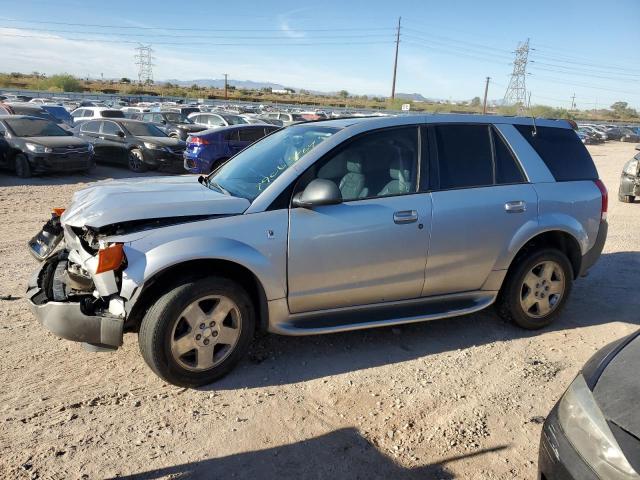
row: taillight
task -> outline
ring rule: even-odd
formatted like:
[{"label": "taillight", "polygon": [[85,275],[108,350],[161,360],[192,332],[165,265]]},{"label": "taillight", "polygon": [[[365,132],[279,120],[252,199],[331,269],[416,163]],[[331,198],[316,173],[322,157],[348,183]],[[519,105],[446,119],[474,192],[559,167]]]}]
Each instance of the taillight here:
[{"label": "taillight", "polygon": [[204,138],[195,136],[190,138],[190,142],[189,143],[196,145],[205,145],[209,144],[209,141]]},{"label": "taillight", "polygon": [[598,179],[594,181],[601,193],[601,219],[605,221],[607,217],[608,205],[608,192],[602,180]]}]

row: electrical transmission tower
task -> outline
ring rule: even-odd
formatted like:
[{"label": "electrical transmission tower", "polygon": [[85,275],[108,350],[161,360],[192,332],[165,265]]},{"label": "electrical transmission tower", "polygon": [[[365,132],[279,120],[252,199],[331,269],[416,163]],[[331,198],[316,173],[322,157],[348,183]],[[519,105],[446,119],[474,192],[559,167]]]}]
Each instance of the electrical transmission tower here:
[{"label": "electrical transmission tower", "polygon": [[154,57],[152,56],[153,50],[150,45],[145,45],[141,44],[135,48],[137,53],[134,57],[136,60],[136,64],[138,67],[138,80],[140,84],[149,83],[153,83],[153,69],[152,71]]},{"label": "electrical transmission tower", "polygon": [[528,61],[529,49],[529,38],[525,42],[519,44],[515,52],[516,56],[513,65],[513,70],[510,81],[504,96],[503,102],[506,104],[518,104],[521,106],[526,106],[527,93],[526,88],[526,68]]}]

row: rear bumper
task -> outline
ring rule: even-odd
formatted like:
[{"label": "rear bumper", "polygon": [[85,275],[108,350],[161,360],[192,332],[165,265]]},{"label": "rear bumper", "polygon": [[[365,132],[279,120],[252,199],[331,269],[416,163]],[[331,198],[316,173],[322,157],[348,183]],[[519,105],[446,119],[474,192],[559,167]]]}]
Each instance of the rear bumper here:
[{"label": "rear bumper", "polygon": [[33,274],[28,284],[27,295],[30,309],[40,324],[56,336],[72,341],[89,343],[95,345],[114,348],[122,346],[124,318],[102,315],[89,315],[84,312],[80,302],[60,301],[52,301],[48,299],[45,286],[42,285],[45,277],[44,272],[50,262],[45,262],[40,269]]},{"label": "rear bumper", "polygon": [[207,174],[211,172],[211,168],[212,162],[201,159],[197,154],[190,154],[186,151],[183,156],[184,169],[190,173],[194,173]]},{"label": "rear bumper", "polygon": [[586,275],[588,271],[596,262],[599,258],[603,250],[606,241],[608,230],[608,224],[606,220],[601,220],[596,240],[593,246],[582,258],[581,266],[579,275],[582,276]]},{"label": "rear bumper", "polygon": [[539,450],[538,471],[538,480],[599,480],[593,471],[576,451],[566,437],[559,423],[556,406],[550,413],[545,422],[542,430]]}]

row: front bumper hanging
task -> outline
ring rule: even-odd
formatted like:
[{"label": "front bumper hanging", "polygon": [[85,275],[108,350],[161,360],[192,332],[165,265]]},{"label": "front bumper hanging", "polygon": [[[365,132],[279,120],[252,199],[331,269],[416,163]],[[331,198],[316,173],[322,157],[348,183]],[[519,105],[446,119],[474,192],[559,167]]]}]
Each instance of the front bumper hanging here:
[{"label": "front bumper hanging", "polygon": [[69,301],[55,301],[50,298],[51,285],[44,285],[54,281],[53,277],[59,274],[56,270],[54,276],[47,274],[48,269],[55,268],[58,262],[58,257],[54,257],[43,264],[39,270],[34,273],[29,282],[27,290],[27,296],[31,310],[41,325],[55,335],[68,340],[87,343],[97,347],[105,347],[113,349],[122,346],[124,318],[111,316],[106,312],[96,312],[90,313],[89,303],[91,296],[77,302]]}]

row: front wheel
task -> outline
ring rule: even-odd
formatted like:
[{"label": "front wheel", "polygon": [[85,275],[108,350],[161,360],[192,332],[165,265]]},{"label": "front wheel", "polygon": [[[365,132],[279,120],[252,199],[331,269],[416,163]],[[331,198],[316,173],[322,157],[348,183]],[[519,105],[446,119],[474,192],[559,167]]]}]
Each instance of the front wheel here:
[{"label": "front wheel", "polygon": [[498,312],[503,319],[513,322],[523,328],[532,330],[542,328],[552,323],[562,310],[570,294],[573,281],[573,268],[565,254],[555,249],[543,249],[535,252],[518,260],[513,269],[508,274],[497,301]]},{"label": "front wheel", "polygon": [[156,374],[169,383],[183,387],[195,387],[211,383],[227,374],[247,352],[255,329],[255,317],[253,305],[246,291],[238,283],[222,278],[207,278],[183,283],[164,294],[149,310],[143,319],[139,333],[139,346],[144,360]]},{"label": "front wheel", "polygon": [[128,156],[128,165],[130,170],[137,173],[141,173],[146,172],[147,168],[144,162],[143,152],[139,149],[135,148],[130,150]]}]

